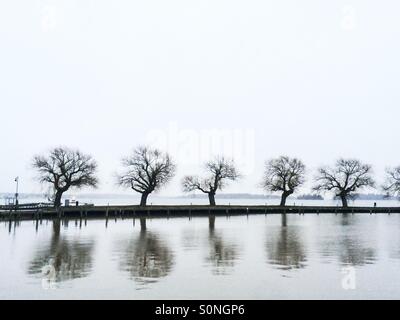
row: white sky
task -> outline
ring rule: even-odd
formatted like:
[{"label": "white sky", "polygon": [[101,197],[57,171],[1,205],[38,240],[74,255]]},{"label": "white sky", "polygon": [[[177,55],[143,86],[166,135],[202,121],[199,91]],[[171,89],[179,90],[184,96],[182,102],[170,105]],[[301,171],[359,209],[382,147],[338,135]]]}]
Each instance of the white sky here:
[{"label": "white sky", "polygon": [[[33,155],[59,145],[75,147],[93,155],[99,161],[101,184],[99,192],[122,192],[115,187],[113,175],[118,169],[120,158],[137,145],[152,142],[169,150],[175,158],[179,168],[177,176],[161,195],[181,194],[180,179],[184,174],[196,173],[199,163],[219,149],[231,150],[245,176],[241,182],[229,188],[225,192],[261,192],[258,187],[265,159],[283,154],[300,157],[307,164],[310,176],[318,165],[332,163],[339,156],[356,157],[374,165],[378,182],[382,181],[385,166],[400,165],[399,131],[400,101],[400,34],[400,1],[296,1],[178,0],[118,1],[82,0],[54,1],[14,0],[0,2],[0,129],[1,139],[0,192],[14,192],[14,176],[21,176],[21,192],[39,192],[43,189],[36,183],[30,165]],[[210,129],[224,134],[220,143],[208,137]]]}]

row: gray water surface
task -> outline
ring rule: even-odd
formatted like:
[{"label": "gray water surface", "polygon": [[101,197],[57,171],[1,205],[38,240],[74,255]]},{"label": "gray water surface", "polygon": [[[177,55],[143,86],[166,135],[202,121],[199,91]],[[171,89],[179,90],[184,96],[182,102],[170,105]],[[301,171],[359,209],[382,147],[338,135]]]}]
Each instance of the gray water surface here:
[{"label": "gray water surface", "polygon": [[330,215],[258,215],[210,218],[206,217],[135,220],[131,219],[74,221],[23,221],[18,223],[0,222],[0,298],[5,299],[234,299],[400,299],[400,215]]}]

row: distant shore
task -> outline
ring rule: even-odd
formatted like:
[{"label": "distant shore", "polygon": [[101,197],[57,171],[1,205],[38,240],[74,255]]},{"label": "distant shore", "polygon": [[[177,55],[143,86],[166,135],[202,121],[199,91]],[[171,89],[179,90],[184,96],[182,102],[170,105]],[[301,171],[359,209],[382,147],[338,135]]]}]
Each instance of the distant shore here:
[{"label": "distant shore", "polygon": [[[136,194],[128,193],[121,194],[113,193],[66,193],[64,198],[103,199],[141,199]],[[222,193],[216,195],[216,199],[228,199],[237,200],[244,199],[267,200],[279,200],[281,196],[273,194],[235,193]],[[373,201],[394,200],[398,199],[394,197],[387,197],[383,194],[358,194],[355,198],[355,200],[368,200]],[[323,200],[327,201],[336,200],[333,198],[327,198],[313,194],[298,194],[300,195],[288,197],[288,201],[305,200]],[[207,199],[207,195],[203,194],[190,194],[188,195],[164,196],[160,195],[156,195],[157,198],[164,199],[187,199],[185,200]],[[35,193],[19,193],[19,200],[40,199],[45,199],[43,194]],[[0,199],[12,199],[15,195],[13,192],[0,192]]]}]

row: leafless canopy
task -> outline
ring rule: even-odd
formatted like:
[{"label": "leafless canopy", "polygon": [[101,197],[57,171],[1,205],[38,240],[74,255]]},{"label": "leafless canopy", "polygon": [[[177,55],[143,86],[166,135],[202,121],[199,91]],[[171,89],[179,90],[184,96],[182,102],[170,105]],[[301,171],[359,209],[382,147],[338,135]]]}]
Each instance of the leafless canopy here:
[{"label": "leafless canopy", "polygon": [[269,160],[266,164],[265,169],[264,177],[262,185],[265,189],[272,192],[282,192],[281,206],[285,206],[287,197],[294,193],[296,189],[304,183],[305,179],[305,165],[298,159],[294,158],[290,158],[286,156],[282,156],[278,158]]},{"label": "leafless canopy", "polygon": [[215,205],[215,195],[217,191],[223,189],[226,185],[227,181],[233,181],[237,180],[240,176],[235,167],[233,161],[228,160],[223,157],[219,157],[212,161],[209,161],[205,166],[206,170],[209,174],[208,178],[201,179],[196,176],[187,176],[183,178],[182,184],[184,192],[190,192],[198,190],[209,195],[210,205]]},{"label": "leafless canopy", "polygon": [[359,160],[351,159],[338,159],[334,168],[320,168],[318,171],[318,175],[316,178],[316,184],[313,189],[318,192],[325,191],[334,191],[336,196],[341,198],[344,207],[347,207],[347,200],[353,197],[356,190],[366,187],[374,187],[375,183],[371,175],[372,167],[367,164],[362,164]]},{"label": "leafless canopy", "polygon": [[123,173],[118,176],[119,185],[130,188],[138,193],[142,194],[141,206],[146,206],[148,195],[154,191],[156,191],[171,180],[175,173],[175,168],[176,168],[169,155],[158,150],[145,147],[139,147],[134,150],[132,155],[122,160],[122,164],[125,169]]},{"label": "leafless canopy", "polygon": [[58,208],[61,204],[61,195],[72,187],[81,188],[86,186],[97,187],[98,181],[96,175],[97,167],[97,163],[90,155],[86,155],[77,150],[74,150],[63,147],[59,147],[51,150],[47,156],[41,155],[35,156],[33,162],[33,166],[39,173],[38,178],[40,182],[50,184],[54,187],[55,195],[54,205]]},{"label": "leafless canopy", "polygon": [[399,197],[400,199],[400,166],[395,168],[389,169],[386,170],[387,178],[386,176],[386,181],[383,187],[383,189],[388,197],[392,196]]}]

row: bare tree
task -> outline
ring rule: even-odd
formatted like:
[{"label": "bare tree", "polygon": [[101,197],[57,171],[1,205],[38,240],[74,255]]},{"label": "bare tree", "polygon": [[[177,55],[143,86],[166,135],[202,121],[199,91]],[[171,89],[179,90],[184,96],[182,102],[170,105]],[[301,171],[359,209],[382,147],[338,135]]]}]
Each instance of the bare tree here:
[{"label": "bare tree", "polygon": [[54,190],[54,206],[58,208],[61,204],[62,194],[72,188],[81,188],[86,186],[93,187],[97,187],[98,181],[96,175],[97,167],[97,163],[90,155],[86,155],[77,150],[73,150],[65,147],[59,147],[51,150],[47,156],[39,155],[34,157],[33,166],[37,170],[39,174],[38,178],[41,183],[49,183]]},{"label": "bare tree", "polygon": [[375,183],[371,175],[372,167],[367,164],[362,164],[359,160],[353,159],[338,159],[334,168],[320,168],[318,176],[316,178],[316,184],[313,189],[318,192],[325,191],[334,191],[336,196],[340,198],[344,207],[348,207],[348,199],[354,198],[354,194],[357,189],[361,189],[365,187],[374,187]]},{"label": "bare tree", "polygon": [[239,174],[236,169],[233,161],[226,160],[224,157],[221,157],[207,163],[206,162],[205,169],[209,172],[210,176],[204,179],[200,179],[199,177],[195,176],[187,176],[182,179],[183,192],[191,192],[197,190],[207,194],[209,198],[209,202],[211,206],[216,206],[215,197],[217,190],[222,190],[226,185],[226,180],[234,181],[239,178]]},{"label": "bare tree", "polygon": [[400,197],[400,166],[398,167],[385,170],[387,175],[385,184],[383,185],[383,189],[386,193],[387,197],[393,196]]},{"label": "bare tree", "polygon": [[266,161],[265,170],[262,186],[267,190],[273,192],[282,192],[281,201],[280,206],[286,206],[286,200],[289,196],[295,192],[297,188],[303,184],[305,180],[305,165],[298,159],[294,158],[290,158],[286,156],[282,156],[276,159],[272,159],[267,162]]},{"label": "bare tree", "polygon": [[117,177],[120,185],[131,189],[141,194],[141,199],[140,206],[146,206],[148,196],[154,191],[156,191],[171,180],[175,173],[176,166],[175,165],[168,154],[155,149],[151,149],[147,147],[139,147],[134,150],[132,155],[122,160],[122,164],[126,170]]}]

